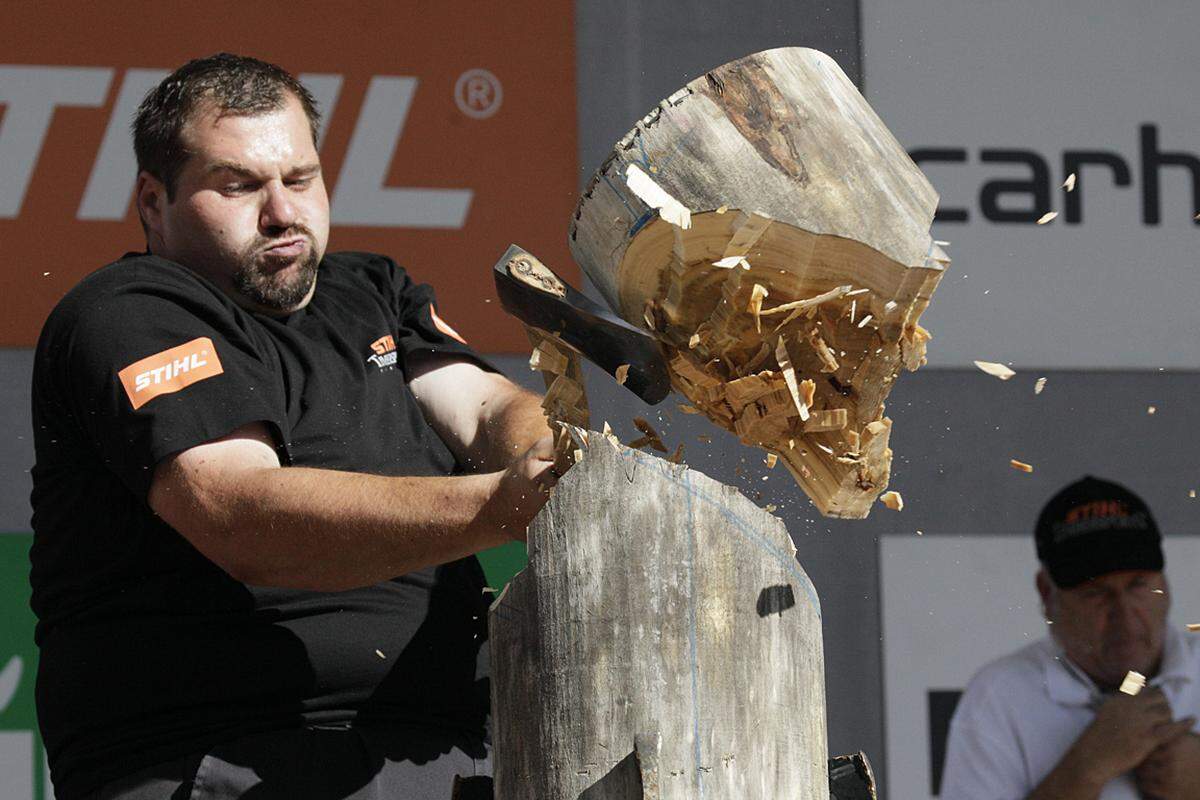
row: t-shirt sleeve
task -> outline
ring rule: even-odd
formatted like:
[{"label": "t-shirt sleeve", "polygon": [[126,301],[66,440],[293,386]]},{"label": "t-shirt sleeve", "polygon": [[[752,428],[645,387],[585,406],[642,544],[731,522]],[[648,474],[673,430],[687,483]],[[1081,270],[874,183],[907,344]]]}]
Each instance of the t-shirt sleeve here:
[{"label": "t-shirt sleeve", "polygon": [[433,356],[456,355],[473,361],[486,370],[494,372],[499,371],[472,348],[460,334],[438,314],[435,294],[431,285],[415,283],[404,269],[388,259],[387,264],[395,309],[399,322],[397,345],[407,369],[423,359]]},{"label": "t-shirt sleeve", "polygon": [[271,362],[273,354],[254,339],[231,310],[179,287],[130,290],[102,299],[65,320],[56,320],[52,346],[42,356],[50,360],[55,393],[92,451],[139,497],[147,496],[155,465],[167,456],[219,438],[250,422],[266,422],[282,451],[286,435],[286,418],[280,374]]},{"label": "t-shirt sleeve", "polygon": [[991,712],[968,691],[952,719],[948,739],[940,796],[949,800],[1023,800],[1033,788],[1028,784],[1020,755],[1019,743],[1005,735],[1011,733],[1000,716],[990,719]]}]

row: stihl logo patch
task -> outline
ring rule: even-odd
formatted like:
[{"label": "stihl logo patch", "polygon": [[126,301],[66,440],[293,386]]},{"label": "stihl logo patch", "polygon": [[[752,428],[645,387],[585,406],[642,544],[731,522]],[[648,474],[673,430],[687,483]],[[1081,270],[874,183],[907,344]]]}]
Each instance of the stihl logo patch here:
[{"label": "stihl logo patch", "polygon": [[465,345],[467,344],[466,340],[444,321],[440,317],[437,313],[436,309],[431,305],[430,310],[435,327],[442,333],[456,340]]},{"label": "stihl logo patch", "polygon": [[368,363],[373,364],[381,370],[391,369],[395,367],[397,360],[396,344],[392,335],[385,335],[371,343],[370,347],[373,352],[367,359]]},{"label": "stihl logo patch", "polygon": [[118,375],[134,409],[138,409],[157,396],[177,392],[194,383],[224,373],[211,338],[201,337],[142,359],[122,369]]}]

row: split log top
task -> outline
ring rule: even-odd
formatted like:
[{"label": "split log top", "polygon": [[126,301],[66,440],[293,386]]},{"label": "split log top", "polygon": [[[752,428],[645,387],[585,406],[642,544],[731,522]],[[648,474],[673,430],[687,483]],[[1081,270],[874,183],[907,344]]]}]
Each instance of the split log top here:
[{"label": "split log top", "polygon": [[913,370],[925,362],[925,345],[931,336],[917,323],[950,260],[929,233],[938,195],[832,58],[806,48],[783,48],[756,53],[713,70],[664,100],[620,141],[592,179],[577,208],[568,236],[573,255],[618,315],[656,334],[671,366],[672,384],[716,423],[779,456],[824,515],[864,518],[890,478],[889,421],[883,405],[902,367]]}]

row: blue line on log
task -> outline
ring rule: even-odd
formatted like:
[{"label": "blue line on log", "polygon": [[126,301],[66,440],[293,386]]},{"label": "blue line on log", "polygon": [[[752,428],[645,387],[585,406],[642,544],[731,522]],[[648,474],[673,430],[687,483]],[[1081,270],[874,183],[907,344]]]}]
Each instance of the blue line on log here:
[{"label": "blue line on log", "polygon": [[689,481],[682,481],[664,466],[666,462],[634,450],[627,450],[620,454],[627,459],[631,457],[638,462],[656,469],[670,481],[683,487],[688,494],[709,503],[752,543],[775,558],[796,577],[808,596],[820,620],[821,616],[820,603],[810,581],[799,566],[795,556],[779,549],[749,523],[729,510],[715,499],[693,487]]},{"label": "blue line on log", "polygon": [[[688,610],[689,614],[689,635],[691,686],[693,717],[693,746],[696,778],[699,796],[702,800],[704,793],[700,731],[698,691],[698,656],[696,611],[695,602],[696,592],[694,567],[696,558],[696,532],[692,498],[698,496],[691,486],[688,474],[684,472],[684,480],[682,484],[686,490],[689,540],[689,551],[687,563],[689,586]],[[672,474],[669,479],[679,484]]]}]

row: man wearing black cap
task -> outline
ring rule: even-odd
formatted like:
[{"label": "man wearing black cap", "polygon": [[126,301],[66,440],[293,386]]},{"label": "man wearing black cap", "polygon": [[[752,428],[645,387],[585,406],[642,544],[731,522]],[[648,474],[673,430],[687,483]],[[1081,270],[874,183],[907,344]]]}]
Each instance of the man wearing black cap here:
[{"label": "man wearing black cap", "polygon": [[[1193,730],[1200,712],[1200,637],[1191,637],[1166,623],[1169,595],[1158,528],[1146,505],[1126,487],[1087,476],[1056,494],[1040,513],[1035,533],[1040,569],[1035,579],[1051,635],[982,668],[970,682],[952,719],[941,796],[958,800],[1091,800],[1200,798],[1200,737]],[[1121,684],[1131,670],[1146,678],[1146,689],[1130,695]]]}]

